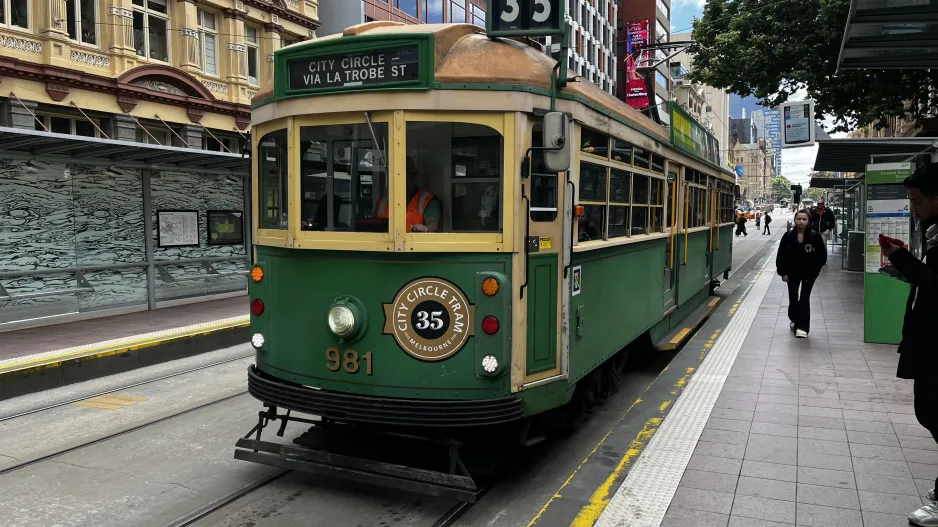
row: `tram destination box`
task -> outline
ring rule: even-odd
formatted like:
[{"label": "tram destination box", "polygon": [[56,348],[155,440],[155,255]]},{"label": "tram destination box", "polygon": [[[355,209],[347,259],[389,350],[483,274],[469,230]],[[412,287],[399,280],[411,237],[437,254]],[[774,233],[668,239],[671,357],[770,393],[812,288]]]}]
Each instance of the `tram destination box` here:
[{"label": "tram destination box", "polygon": [[324,56],[306,57],[288,60],[287,65],[289,73],[289,90],[312,90],[351,88],[419,82],[419,45],[408,45],[395,48]]}]

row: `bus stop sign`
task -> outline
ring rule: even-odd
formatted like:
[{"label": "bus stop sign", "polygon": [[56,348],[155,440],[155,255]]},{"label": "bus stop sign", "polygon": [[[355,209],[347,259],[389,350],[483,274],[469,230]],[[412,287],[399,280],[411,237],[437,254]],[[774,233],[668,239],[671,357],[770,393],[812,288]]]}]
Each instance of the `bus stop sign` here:
[{"label": "bus stop sign", "polygon": [[565,22],[564,12],[567,0],[488,0],[488,8],[486,14],[486,29],[489,37],[508,36],[532,36],[563,35]]}]

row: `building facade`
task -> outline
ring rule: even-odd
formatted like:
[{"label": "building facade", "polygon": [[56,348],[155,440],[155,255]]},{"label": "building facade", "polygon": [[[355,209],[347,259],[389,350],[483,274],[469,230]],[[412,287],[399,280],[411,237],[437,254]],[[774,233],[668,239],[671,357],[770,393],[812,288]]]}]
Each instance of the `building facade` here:
[{"label": "building facade", "polygon": [[769,193],[771,186],[766,169],[766,157],[764,149],[759,143],[748,143],[736,142],[731,151],[732,158],[737,166],[742,166],[743,175],[739,182],[742,198],[759,203],[766,199]]},{"label": "building facade", "polygon": [[[320,35],[339,33],[349,26],[370,21],[392,21],[410,24],[429,23],[469,23],[485,28],[487,0],[320,0],[322,14]],[[616,84],[616,31],[615,24],[618,8],[614,0],[566,0],[566,20],[570,27],[569,67],[576,75],[597,85],[609,93],[614,93]],[[544,37],[539,40],[548,47],[552,44],[559,44],[559,39]]]},{"label": "building facade", "polygon": [[0,330],[120,312],[148,309],[245,293],[250,242],[248,161],[241,154],[250,126],[250,99],[273,74],[272,54],[279,48],[316,35],[318,2],[311,0],[0,0],[0,85],[0,135],[4,144],[0,152]]},{"label": "building facade", "polygon": [[[618,11],[618,62],[619,78],[626,78],[629,74],[627,60],[626,43],[629,39],[630,27],[634,29],[636,23],[647,27],[647,40],[649,45],[670,42],[670,18],[671,0],[630,0],[621,4]],[[661,62],[654,72],[653,94],[648,94],[650,104],[658,105],[662,117],[666,122],[668,113],[664,103],[671,99],[671,81],[670,66],[667,60],[668,54],[667,50],[658,50],[644,54],[633,51],[633,58],[642,58],[637,62],[637,67],[644,67]],[[626,83],[618,82],[616,92],[617,97],[627,102]]]},{"label": "building facade", "polygon": [[272,53],[278,48],[314,36],[318,14],[317,0],[205,0],[199,1],[159,0],[46,0],[42,1],[10,0],[13,8],[0,14],[0,81],[5,87],[0,103],[0,125],[59,133],[220,150],[235,150],[250,122],[250,101],[262,82],[272,74]]}]

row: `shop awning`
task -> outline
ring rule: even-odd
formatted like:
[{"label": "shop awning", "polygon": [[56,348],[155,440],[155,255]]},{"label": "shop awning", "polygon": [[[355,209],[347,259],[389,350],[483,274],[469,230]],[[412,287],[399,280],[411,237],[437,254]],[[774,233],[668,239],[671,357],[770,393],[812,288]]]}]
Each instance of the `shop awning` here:
[{"label": "shop awning", "polygon": [[838,60],[838,69],[930,69],[938,67],[938,2],[882,0],[851,0],[850,10]]},{"label": "shop awning", "polygon": [[142,168],[230,174],[244,176],[250,174],[250,157],[224,152],[123,141],[6,127],[0,127],[0,158],[33,159],[46,162],[87,163],[105,163],[128,168]]},{"label": "shop awning", "polygon": [[885,159],[877,159],[877,161],[903,161],[902,156],[907,154],[909,158],[934,148],[938,138],[917,138],[899,137],[897,138],[854,138],[822,140],[816,141],[819,146],[814,167],[814,171],[847,172],[865,172],[867,164],[871,163],[871,156],[882,157],[895,155],[896,157]]}]

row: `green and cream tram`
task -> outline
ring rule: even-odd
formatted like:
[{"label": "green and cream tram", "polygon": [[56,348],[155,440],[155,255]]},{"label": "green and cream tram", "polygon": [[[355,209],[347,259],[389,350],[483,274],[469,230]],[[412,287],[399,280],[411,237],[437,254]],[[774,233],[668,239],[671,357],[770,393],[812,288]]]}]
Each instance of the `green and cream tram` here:
[{"label": "green and cream tram", "polygon": [[[551,112],[553,61],[532,42],[490,38],[473,25],[415,25],[373,22],[275,52],[275,81],[255,96],[252,129],[254,168],[254,262],[250,284],[252,341],[258,356],[249,371],[249,391],[265,405],[257,427],[237,445],[236,458],[471,500],[475,487],[454,445],[506,436],[530,445],[551,426],[573,417],[577,406],[615,385],[626,345],[641,338],[664,350],[675,349],[702,308],[707,309],[716,280],[731,267],[734,176],[719,165],[716,140],[679,108],[670,108],[670,131],[588,82],[570,82],[555,95],[556,112]],[[275,420],[280,433],[377,437],[377,433],[438,443],[449,453],[448,469],[433,470],[315,447],[305,439],[289,445],[262,440],[261,432]],[[570,170],[559,172],[544,148],[545,129],[562,114],[561,130]]]}]

